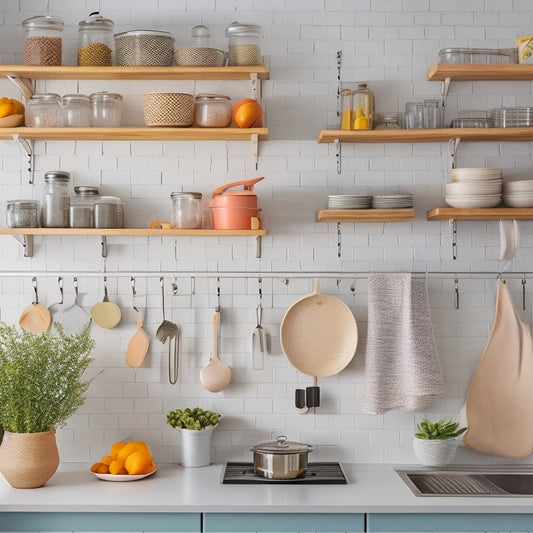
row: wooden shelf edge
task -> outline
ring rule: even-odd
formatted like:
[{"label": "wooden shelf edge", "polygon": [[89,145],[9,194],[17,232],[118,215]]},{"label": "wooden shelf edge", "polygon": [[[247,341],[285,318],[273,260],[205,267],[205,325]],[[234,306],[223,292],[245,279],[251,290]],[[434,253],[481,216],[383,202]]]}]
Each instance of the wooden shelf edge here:
[{"label": "wooden shelf edge", "polygon": [[12,139],[15,134],[22,138],[33,140],[82,140],[103,141],[126,140],[223,140],[231,141],[251,140],[254,133],[258,135],[259,140],[266,140],[268,136],[268,128],[242,128],[232,127],[222,128],[176,127],[153,127],[87,128],[39,128],[17,127],[15,128],[0,128],[0,139],[6,140]]},{"label": "wooden shelf edge", "polygon": [[371,209],[351,210],[348,209],[344,210],[321,210],[317,212],[316,222],[366,222],[370,223],[375,222],[393,222],[408,221],[414,219],[414,209]]},{"label": "wooden shelf edge", "polygon": [[257,74],[258,79],[269,79],[269,67],[264,65],[235,67],[179,67],[175,66],[163,67],[148,67],[120,66],[96,67],[62,66],[0,65],[0,76],[6,77],[11,76],[34,79],[90,79],[131,80],[135,79],[160,80],[183,80],[187,79],[206,80],[224,79],[229,80],[249,80],[252,74]]},{"label": "wooden shelf edge", "polygon": [[453,128],[431,129],[387,130],[369,130],[361,131],[339,130],[321,130],[317,138],[317,143],[332,143],[338,138],[340,142],[353,143],[409,143],[432,142],[446,142],[457,137],[466,142],[513,141],[533,141],[533,127],[521,127],[519,128]]},{"label": "wooden shelf edge", "polygon": [[509,64],[459,64],[437,63],[428,70],[426,77],[427,81],[443,81],[447,79],[459,81],[475,81],[508,80],[533,80],[533,65]]},{"label": "wooden shelf edge", "polygon": [[503,219],[526,220],[533,219],[533,208],[513,208],[507,207],[485,208],[457,208],[441,207],[427,211],[427,221],[439,221],[452,219],[457,220],[471,221],[480,220],[496,220]]},{"label": "wooden shelf edge", "polygon": [[267,231],[263,229],[255,230],[226,230],[204,229],[160,229],[126,228],[115,229],[93,228],[0,228],[0,235],[40,235],[73,236],[77,235],[94,236],[143,236],[166,237],[189,236],[263,236],[267,234]]}]

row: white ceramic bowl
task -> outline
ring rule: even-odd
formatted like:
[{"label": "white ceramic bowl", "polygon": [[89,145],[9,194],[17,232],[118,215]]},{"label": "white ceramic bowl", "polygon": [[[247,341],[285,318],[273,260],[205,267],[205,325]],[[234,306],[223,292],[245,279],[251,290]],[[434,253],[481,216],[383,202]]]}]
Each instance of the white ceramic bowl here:
[{"label": "white ceramic bowl", "polygon": [[502,190],[502,183],[494,182],[463,183],[462,183],[450,183],[446,184],[446,194],[454,196],[457,195],[500,194]]},{"label": "white ceramic bowl", "polygon": [[531,180],[523,180],[507,182],[503,186],[505,193],[532,192],[533,194],[533,179]]},{"label": "white ceramic bowl", "polygon": [[501,203],[501,195],[478,195],[476,196],[446,196],[445,200],[448,205],[455,208],[486,208],[495,207]]},{"label": "white ceramic bowl", "polygon": [[510,207],[520,208],[524,208],[533,207],[533,195],[506,195],[502,198],[505,204]]}]

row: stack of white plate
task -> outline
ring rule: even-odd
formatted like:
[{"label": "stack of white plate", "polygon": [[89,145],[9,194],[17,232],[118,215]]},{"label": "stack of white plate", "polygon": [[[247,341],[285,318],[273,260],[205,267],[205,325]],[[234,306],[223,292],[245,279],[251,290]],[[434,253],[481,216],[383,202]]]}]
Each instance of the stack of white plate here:
[{"label": "stack of white plate", "polygon": [[373,196],[372,203],[372,207],[376,209],[394,209],[413,208],[413,194],[406,194],[404,195],[379,195]]},{"label": "stack of white plate", "polygon": [[451,170],[451,175],[452,183],[446,184],[446,195],[445,199],[446,203],[452,207],[459,208],[485,208],[494,207],[500,204],[502,193],[502,184],[503,182],[501,169],[487,168],[459,168]]},{"label": "stack of white plate", "polygon": [[328,209],[367,209],[371,208],[372,200],[372,196],[364,195],[329,195],[328,198]]},{"label": "stack of white plate", "polygon": [[505,204],[511,207],[533,207],[533,180],[522,180],[520,181],[514,181],[503,184],[503,199]]}]

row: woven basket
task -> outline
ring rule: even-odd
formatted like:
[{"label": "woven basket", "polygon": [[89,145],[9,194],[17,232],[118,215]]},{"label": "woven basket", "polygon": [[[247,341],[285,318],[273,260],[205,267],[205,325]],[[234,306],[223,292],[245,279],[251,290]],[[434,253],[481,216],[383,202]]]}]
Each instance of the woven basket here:
[{"label": "woven basket", "polygon": [[195,108],[193,95],[185,93],[147,93],[143,95],[144,114],[144,118],[146,126],[190,126],[194,120],[194,114]]},{"label": "woven basket", "polygon": [[117,66],[171,66],[173,62],[174,46],[174,38],[171,34],[166,35],[162,32],[146,30],[147,31],[138,31],[126,32],[115,35],[116,60]]},{"label": "woven basket", "polygon": [[174,65],[178,66],[191,67],[199,66],[202,67],[218,67],[226,65],[227,53],[219,49],[204,47],[191,47],[178,48],[174,53]]}]

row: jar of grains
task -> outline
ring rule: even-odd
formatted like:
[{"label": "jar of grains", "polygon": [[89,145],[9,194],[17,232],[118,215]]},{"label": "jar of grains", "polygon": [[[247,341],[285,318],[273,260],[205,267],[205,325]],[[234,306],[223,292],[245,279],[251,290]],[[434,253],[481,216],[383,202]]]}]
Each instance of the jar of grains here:
[{"label": "jar of grains", "polygon": [[120,127],[121,123],[121,116],[122,98],[121,94],[102,92],[90,94],[92,118],[92,126],[97,127]]},{"label": "jar of grains", "polygon": [[202,215],[201,204],[202,194],[197,192],[173,192],[171,195],[172,202],[171,221],[172,228],[191,229],[197,229],[202,227]]},{"label": "jar of grains", "polygon": [[62,62],[62,32],[64,25],[63,21],[57,17],[49,16],[36,16],[24,20],[22,24],[25,33],[24,54],[24,64],[38,66],[60,66]]},{"label": "jar of grains", "polygon": [[26,101],[25,118],[25,125],[29,127],[62,127],[62,121],[60,101],[60,96],[55,93],[40,93],[33,95],[30,99]]},{"label": "jar of grains", "polygon": [[45,183],[44,187],[41,214],[41,223],[42,227],[62,228],[68,227],[69,219],[70,195],[70,173],[62,171],[47,171],[44,176]]},{"label": "jar of grains", "polygon": [[195,121],[198,126],[203,127],[212,127],[223,128],[228,126],[231,121],[231,114],[232,108],[230,98],[226,96],[214,94],[197,94],[195,101]]},{"label": "jar of grains", "polygon": [[91,186],[77,186],[73,188],[75,193],[70,199],[69,216],[69,227],[76,228],[74,227],[89,228],[94,227],[94,217],[95,205],[99,198],[99,191],[97,187]]},{"label": "jar of grains", "polygon": [[88,96],[79,94],[70,94],[62,97],[61,100],[62,115],[63,127],[89,127],[91,124],[91,104]]},{"label": "jar of grains", "polygon": [[39,226],[38,213],[39,202],[34,200],[11,200],[7,202],[7,226],[10,228],[33,228]]},{"label": "jar of grains", "polygon": [[228,66],[242,66],[261,65],[263,64],[260,45],[260,41],[263,33],[261,26],[250,24],[242,24],[234,22],[226,28],[226,35],[228,42]]},{"label": "jar of grains", "polygon": [[92,12],[87,19],[79,22],[78,33],[79,40],[78,53],[78,66],[111,66],[114,42],[113,32],[114,26],[114,22],[101,16],[98,12]]}]

